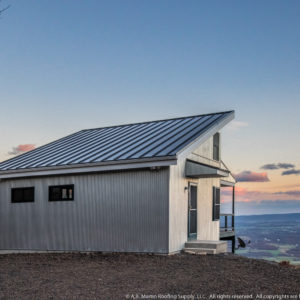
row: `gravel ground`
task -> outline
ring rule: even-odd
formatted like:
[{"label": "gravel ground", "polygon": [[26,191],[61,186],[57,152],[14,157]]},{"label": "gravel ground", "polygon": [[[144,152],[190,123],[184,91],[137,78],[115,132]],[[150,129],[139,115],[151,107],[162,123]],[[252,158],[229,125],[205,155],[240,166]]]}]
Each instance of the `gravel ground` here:
[{"label": "gravel ground", "polygon": [[300,269],[293,267],[247,258],[235,255],[221,255],[209,256],[182,254],[169,256],[134,254],[86,254],[74,253],[62,254],[18,254],[0,255],[0,299],[156,299],[183,299],[184,295],[188,299],[221,299],[219,295],[224,295],[223,299],[264,299],[256,296],[260,294],[264,297],[272,295],[288,295],[289,300],[294,295],[300,300]]}]

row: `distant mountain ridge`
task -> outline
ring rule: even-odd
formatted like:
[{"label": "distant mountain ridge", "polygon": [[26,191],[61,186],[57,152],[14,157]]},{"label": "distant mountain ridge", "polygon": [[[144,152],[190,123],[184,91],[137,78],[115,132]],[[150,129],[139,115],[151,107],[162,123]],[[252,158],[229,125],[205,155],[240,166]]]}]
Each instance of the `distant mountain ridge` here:
[{"label": "distant mountain ridge", "polygon": [[252,217],[250,218],[259,217],[257,218],[267,216],[269,218],[276,218],[276,219],[280,218],[281,215],[285,220],[286,216],[287,216],[300,218],[300,213],[277,213],[275,214],[262,214],[246,215],[236,215],[235,219],[240,218],[245,218]]}]

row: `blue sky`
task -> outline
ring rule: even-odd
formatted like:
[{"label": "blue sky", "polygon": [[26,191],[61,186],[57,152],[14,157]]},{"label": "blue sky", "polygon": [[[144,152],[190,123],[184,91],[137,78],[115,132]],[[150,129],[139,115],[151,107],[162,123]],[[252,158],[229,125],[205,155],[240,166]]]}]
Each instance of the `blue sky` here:
[{"label": "blue sky", "polygon": [[[1,6],[12,5],[0,18],[0,106],[1,110],[0,127],[0,161],[9,158],[8,153],[14,147],[25,144],[40,145],[80,129],[99,126],[180,116],[235,109],[237,122],[223,132],[223,148],[222,157],[236,174],[243,171],[262,172],[261,166],[268,163],[293,163],[297,171],[300,167],[299,142],[300,117],[300,1],[294,1],[83,1],[45,0],[35,1],[2,0]],[[240,184],[242,188],[263,193],[300,190],[300,175],[281,176],[279,171],[268,171],[269,182],[245,182]]]}]

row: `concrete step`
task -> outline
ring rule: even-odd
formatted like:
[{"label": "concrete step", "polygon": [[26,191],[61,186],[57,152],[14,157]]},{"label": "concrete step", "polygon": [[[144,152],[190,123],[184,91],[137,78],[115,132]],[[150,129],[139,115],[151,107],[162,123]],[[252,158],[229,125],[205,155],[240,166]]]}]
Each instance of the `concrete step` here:
[{"label": "concrete step", "polygon": [[225,241],[211,241],[193,240],[185,243],[185,249],[199,249],[214,250],[216,254],[217,253],[223,253],[227,252],[227,242]]},{"label": "concrete step", "polygon": [[182,250],[186,253],[195,254],[200,254],[204,255],[209,254],[216,254],[216,250],[215,249],[199,248],[185,248]]}]

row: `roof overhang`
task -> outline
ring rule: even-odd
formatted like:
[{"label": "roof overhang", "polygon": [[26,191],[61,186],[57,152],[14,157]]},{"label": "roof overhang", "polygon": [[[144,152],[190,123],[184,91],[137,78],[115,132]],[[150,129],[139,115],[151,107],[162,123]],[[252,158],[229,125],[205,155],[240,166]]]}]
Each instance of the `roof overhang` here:
[{"label": "roof overhang", "polygon": [[223,127],[233,120],[235,116],[235,112],[231,110],[231,112],[222,117],[221,119],[214,123],[214,125],[207,130],[191,143],[186,146],[177,153],[177,155],[178,159],[182,159],[185,158],[196,149],[203,143],[216,133],[220,131]]},{"label": "roof overhang", "polygon": [[185,176],[191,178],[213,178],[228,177],[230,173],[228,170],[222,169],[215,167],[196,162],[197,161],[188,160],[187,158],[185,168]]},{"label": "roof overhang", "polygon": [[122,170],[143,169],[148,168],[161,167],[173,165],[177,165],[177,160],[176,156],[170,156],[166,157],[161,157],[153,159],[141,159],[105,162],[98,163],[70,165],[51,167],[24,169],[9,170],[5,171],[0,171],[0,179],[9,179],[29,177],[51,176],[60,175],[78,174],[89,173],[102,172]]}]

